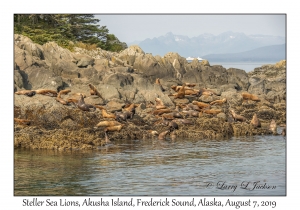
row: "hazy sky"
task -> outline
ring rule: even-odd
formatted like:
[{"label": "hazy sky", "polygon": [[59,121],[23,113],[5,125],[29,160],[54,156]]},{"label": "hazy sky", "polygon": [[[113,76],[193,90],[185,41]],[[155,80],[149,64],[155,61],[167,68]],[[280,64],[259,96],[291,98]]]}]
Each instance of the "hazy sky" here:
[{"label": "hazy sky", "polygon": [[171,32],[177,35],[185,35],[191,38],[204,33],[209,33],[216,35],[227,31],[242,32],[248,35],[253,34],[273,35],[280,36],[285,36],[286,30],[286,18],[285,14],[269,15],[256,15],[252,14],[244,15],[243,14],[237,15],[209,15],[193,14],[177,15],[147,15],[143,14],[137,15],[126,15],[128,14],[121,15],[115,14],[117,15],[95,15],[96,18],[100,19],[99,25],[106,25],[110,33],[114,34],[123,42],[141,41],[147,38],[152,38],[164,35],[169,32]]}]

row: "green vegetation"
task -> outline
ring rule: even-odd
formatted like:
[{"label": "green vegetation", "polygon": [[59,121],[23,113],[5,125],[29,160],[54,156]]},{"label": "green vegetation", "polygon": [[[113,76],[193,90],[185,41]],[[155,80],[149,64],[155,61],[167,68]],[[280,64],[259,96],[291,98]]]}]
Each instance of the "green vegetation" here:
[{"label": "green vegetation", "polygon": [[105,26],[101,26],[97,24],[100,20],[94,18],[94,15],[88,14],[14,14],[14,33],[23,35],[29,37],[33,41],[41,45],[50,41],[54,41],[63,47],[71,50],[75,47],[81,47],[89,50],[99,48],[110,51],[119,52],[119,51],[127,48],[127,44],[119,41],[119,39],[113,34],[109,34],[109,30]]}]

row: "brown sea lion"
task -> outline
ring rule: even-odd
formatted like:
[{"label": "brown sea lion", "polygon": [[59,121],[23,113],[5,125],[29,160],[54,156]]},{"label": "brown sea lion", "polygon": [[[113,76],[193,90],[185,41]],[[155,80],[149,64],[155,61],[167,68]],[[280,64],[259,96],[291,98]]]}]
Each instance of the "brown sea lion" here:
[{"label": "brown sea lion", "polygon": [[103,132],[105,133],[105,141],[106,143],[110,143],[112,141],[109,140],[107,132]]},{"label": "brown sea lion", "polygon": [[185,85],[186,87],[185,83],[184,83],[177,93],[176,95],[175,93],[174,99],[180,98],[179,99],[185,98]]},{"label": "brown sea lion", "polygon": [[31,121],[31,120],[22,119],[16,118],[14,118],[14,122],[21,125],[30,125]]},{"label": "brown sea lion", "polygon": [[23,90],[15,92],[15,94],[20,95],[25,95],[29,97],[31,97],[35,95],[37,93],[33,90]]},{"label": "brown sea lion", "polygon": [[60,97],[57,97],[54,99],[64,105],[67,105],[68,103],[69,102],[65,100]]},{"label": "brown sea lion", "polygon": [[182,88],[182,86],[174,85],[172,85],[171,88],[172,89],[176,92],[177,92],[181,89],[179,88]]},{"label": "brown sea lion", "polygon": [[130,105],[124,107],[123,110],[124,111],[133,112],[135,115],[135,109],[138,105],[133,103],[132,104],[128,104]]},{"label": "brown sea lion", "polygon": [[253,117],[250,123],[252,125],[253,125],[254,128],[261,127],[261,124],[259,119],[258,118],[256,113],[254,113]]},{"label": "brown sea lion", "polygon": [[277,124],[275,120],[273,118],[272,121],[271,121],[269,126],[269,130],[272,131],[272,132],[274,135],[277,134]]},{"label": "brown sea lion", "polygon": [[173,113],[166,113],[161,115],[163,119],[172,120],[174,119]]},{"label": "brown sea lion", "polygon": [[102,111],[102,117],[105,118],[111,118],[116,119],[116,115],[112,113],[106,113],[108,112],[104,109],[100,110]]},{"label": "brown sea lion", "polygon": [[161,86],[160,80],[158,77],[155,82],[155,84],[159,85],[160,88],[163,93],[165,90],[162,85]]},{"label": "brown sea lion", "polygon": [[224,99],[212,101],[210,104],[211,105],[218,104],[216,105],[221,105],[227,101],[227,99],[226,98],[222,98]]},{"label": "brown sea lion", "polygon": [[286,128],[283,128],[281,134],[282,136],[286,136]]},{"label": "brown sea lion", "polygon": [[160,110],[155,110],[151,113],[154,115],[160,115],[165,113],[169,113],[173,111],[169,109],[158,109]]},{"label": "brown sea lion", "polygon": [[77,105],[77,104],[79,100],[74,98],[68,98],[67,101],[68,103],[72,103]]},{"label": "brown sea lion", "polygon": [[156,109],[165,109],[166,107],[163,102],[160,98],[155,98],[156,105],[155,106]]},{"label": "brown sea lion", "polygon": [[257,97],[259,96],[256,96],[256,95],[245,92],[242,93],[243,100],[248,100],[246,101],[250,100],[255,101],[259,101],[261,100]]},{"label": "brown sea lion", "polygon": [[52,97],[57,97],[57,91],[52,90],[48,89],[37,89],[39,90],[35,90],[36,94],[40,94],[45,95]]},{"label": "brown sea lion", "polygon": [[100,97],[100,98],[104,100],[103,98],[97,89],[91,84],[89,84],[90,90],[90,94],[92,95],[96,95]]},{"label": "brown sea lion", "polygon": [[[172,89],[176,92],[177,92],[184,86],[176,85],[172,85],[171,88]],[[198,90],[197,90],[187,86],[188,85],[185,85],[184,90],[191,90],[200,91]]]},{"label": "brown sea lion", "polygon": [[85,111],[90,111],[90,108],[93,108],[95,112],[96,108],[96,107],[90,104],[86,104],[84,101],[83,95],[81,93],[80,98],[77,103],[77,107],[82,110]]},{"label": "brown sea lion", "polygon": [[80,99],[81,95],[84,97],[82,98],[86,98],[86,95],[82,93],[73,93],[69,95],[72,97],[78,97],[78,95]]},{"label": "brown sea lion", "polygon": [[159,135],[157,131],[153,130],[148,130],[149,133],[153,136],[158,136]]},{"label": "brown sea lion", "polygon": [[104,130],[105,132],[109,132],[120,131],[124,125],[122,124],[120,125],[110,126],[105,128]]},{"label": "brown sea lion", "polygon": [[101,110],[104,109],[105,109],[105,107],[98,105],[94,104],[95,107]]},{"label": "brown sea lion", "polygon": [[240,121],[245,122],[247,119],[244,117],[235,113],[236,112],[232,109],[230,109],[230,112],[235,121]]},{"label": "brown sea lion", "polygon": [[199,90],[191,89],[185,89],[185,95],[198,95],[199,94]]},{"label": "brown sea lion", "polygon": [[70,92],[72,91],[70,89],[67,89],[59,91],[58,95],[56,96],[60,98],[61,98],[61,95],[65,95],[69,93]]},{"label": "brown sea lion", "polygon": [[99,122],[96,126],[97,127],[108,127],[112,126],[121,125],[121,123],[117,121],[103,121]]},{"label": "brown sea lion", "polygon": [[176,140],[176,136],[177,137],[174,131],[170,133],[170,136],[171,140],[174,140],[172,141]]},{"label": "brown sea lion", "polygon": [[200,109],[205,108],[209,108],[210,106],[210,104],[207,104],[203,102],[196,101],[192,101],[192,104],[197,105]]},{"label": "brown sea lion", "polygon": [[223,111],[220,109],[206,109],[202,110],[203,113],[210,114],[214,114],[215,115],[220,113]]},{"label": "brown sea lion", "polygon": [[161,140],[165,140],[166,139],[166,135],[170,133],[170,130],[166,130],[168,131],[164,131],[159,134],[158,139]]}]

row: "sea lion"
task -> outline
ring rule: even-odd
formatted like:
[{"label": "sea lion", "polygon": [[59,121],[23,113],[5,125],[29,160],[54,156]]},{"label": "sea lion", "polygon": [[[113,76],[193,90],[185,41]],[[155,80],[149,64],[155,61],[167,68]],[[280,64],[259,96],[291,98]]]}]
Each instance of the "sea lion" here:
[{"label": "sea lion", "polygon": [[243,122],[247,120],[246,118],[240,115],[236,114],[234,110],[232,109],[230,109],[230,112],[232,116],[234,119],[234,121],[242,121]]},{"label": "sea lion", "polygon": [[210,104],[207,104],[203,102],[196,101],[192,101],[192,104],[197,105],[200,109],[205,108],[210,108]]},{"label": "sea lion", "polygon": [[176,140],[176,136],[177,137],[174,131],[170,133],[170,136],[171,140],[174,140],[172,141]]},{"label": "sea lion", "polygon": [[105,141],[106,143],[110,143],[112,141],[109,140],[107,132],[103,132],[105,133]]},{"label": "sea lion", "polygon": [[157,84],[160,88],[163,93],[165,90],[162,85],[161,86],[160,80],[158,77],[155,82],[155,84]]},{"label": "sea lion", "polygon": [[196,95],[196,97],[199,93],[199,90],[191,89],[185,89],[185,95]]},{"label": "sea lion", "polygon": [[22,119],[16,118],[14,118],[15,123],[22,125],[30,125],[31,121],[31,120]]},{"label": "sea lion", "polygon": [[182,86],[174,85],[172,85],[171,88],[172,89],[176,92],[177,92],[181,89],[179,88],[182,88]]},{"label": "sea lion", "polygon": [[148,132],[153,136],[158,136],[159,135],[157,131],[153,130],[149,130]]},{"label": "sea lion", "polygon": [[227,99],[226,98],[222,98],[224,99],[212,101],[210,104],[211,105],[218,104],[216,105],[221,105],[227,101]]},{"label": "sea lion", "polygon": [[31,97],[35,95],[37,93],[33,90],[23,90],[15,92],[15,94],[20,95],[25,95],[29,97]]},{"label": "sea lion", "polygon": [[286,136],[286,128],[283,128],[281,134],[282,136]]},{"label": "sea lion", "polygon": [[178,130],[179,128],[178,124],[176,122],[172,120],[172,122],[171,120],[168,124],[170,131],[172,131],[176,129]]},{"label": "sea lion", "polygon": [[205,109],[201,111],[203,112],[202,113],[210,114],[214,114],[215,115],[220,113],[223,111],[220,109]]},{"label": "sea lion", "polygon": [[36,94],[40,94],[52,97],[57,97],[57,91],[52,90],[48,89],[37,89],[39,90],[35,90]]},{"label": "sea lion", "polygon": [[128,119],[132,119],[134,114],[135,113],[127,111],[121,112],[117,112],[116,110],[115,115],[116,117],[114,118],[118,121],[121,120],[126,121]]},{"label": "sea lion", "polygon": [[275,120],[273,118],[272,121],[271,121],[269,126],[269,130],[275,135],[277,134],[277,125]]},{"label": "sea lion", "polygon": [[161,115],[163,119],[172,120],[174,119],[173,113],[165,113],[167,114],[163,114]]},{"label": "sea lion", "polygon": [[[176,92],[177,92],[184,86],[176,85],[172,85],[171,88],[172,89]],[[184,90],[193,90],[200,91],[198,90],[197,90],[187,86],[188,85],[185,85]],[[187,84],[186,82],[185,84]]]},{"label": "sea lion", "polygon": [[123,110],[124,111],[126,111],[131,112],[135,114],[135,108],[139,105],[137,105],[133,103],[132,104],[128,104],[130,105],[124,107]]},{"label": "sea lion", "polygon": [[252,125],[253,125],[254,128],[261,127],[261,124],[259,119],[258,118],[256,113],[254,113],[253,117],[250,123]]},{"label": "sea lion", "polygon": [[82,110],[85,111],[90,111],[90,108],[93,108],[95,112],[96,108],[96,107],[90,104],[86,104],[84,101],[83,95],[81,93],[80,98],[77,103],[77,107]]},{"label": "sea lion", "polygon": [[108,127],[112,126],[121,125],[121,123],[117,121],[103,121],[99,122],[96,126],[97,127]]},{"label": "sea lion", "polygon": [[102,117],[105,118],[111,118],[116,119],[116,115],[112,113],[106,113],[108,112],[104,109],[100,110],[102,111]]},{"label": "sea lion", "polygon": [[58,94],[55,100],[59,102],[64,105],[68,105],[69,102],[65,100],[62,98],[61,99],[61,95],[64,95],[69,93],[70,92],[72,91],[68,89],[64,90],[61,90]]},{"label": "sea lion", "polygon": [[201,110],[198,105],[195,105],[191,103],[190,103],[185,107],[195,111],[201,111]]},{"label": "sea lion", "polygon": [[65,95],[69,93],[70,92],[72,91],[70,89],[67,89],[59,91],[58,95],[56,96],[60,98],[61,98],[61,95]]},{"label": "sea lion", "polygon": [[256,96],[256,95],[245,92],[243,92],[242,95],[244,101],[247,100],[247,101],[250,100],[255,101],[259,101],[261,100],[257,97],[259,96]]},{"label": "sea lion", "polygon": [[120,125],[110,126],[105,128],[104,130],[105,132],[109,132],[120,131],[124,125],[122,124]]},{"label": "sea lion", "polygon": [[103,98],[97,89],[91,84],[87,85],[90,87],[90,94],[92,95],[96,95],[100,97],[100,98],[104,100]]},{"label": "sea lion", "polygon": [[177,93],[176,95],[175,93],[174,99],[180,98],[179,99],[185,98],[185,88],[186,84],[184,83]]},{"label": "sea lion", "polygon": [[67,105],[68,103],[69,102],[65,100],[60,97],[57,97],[54,99],[64,105]]},{"label": "sea lion", "polygon": [[183,118],[183,116],[180,112],[176,111],[173,111],[172,114],[174,118]]},{"label": "sea lion", "polygon": [[156,105],[155,108],[158,109],[166,109],[166,107],[163,102],[160,98],[155,98]]},{"label": "sea lion", "polygon": [[95,107],[101,110],[104,109],[105,109],[105,107],[98,105],[94,104]]},{"label": "sea lion", "polygon": [[79,98],[82,94],[84,99],[85,97],[86,99],[86,95],[82,93],[74,93],[70,94],[71,97],[75,96],[75,97],[79,96]]},{"label": "sea lion", "polygon": [[162,119],[163,119],[161,123],[164,125],[168,126],[170,130],[171,131],[175,129],[179,129],[178,124],[174,121],[173,120],[171,121],[167,120],[166,118],[162,117]]},{"label": "sea lion", "polygon": [[168,131],[164,131],[159,134],[158,139],[161,140],[165,140],[166,139],[166,135],[170,133],[170,130],[166,130]]},{"label": "sea lion", "polygon": [[173,111],[169,109],[158,109],[160,110],[155,110],[151,113],[154,115],[160,115],[165,113],[169,113]]},{"label": "sea lion", "polygon": [[68,103],[72,103],[76,105],[77,105],[77,104],[79,100],[74,98],[68,98],[67,101]]}]

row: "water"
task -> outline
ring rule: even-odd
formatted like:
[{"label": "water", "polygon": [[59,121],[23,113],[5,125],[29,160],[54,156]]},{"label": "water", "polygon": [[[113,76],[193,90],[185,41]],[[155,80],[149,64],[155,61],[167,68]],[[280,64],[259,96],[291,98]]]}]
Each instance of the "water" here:
[{"label": "water", "polygon": [[225,68],[227,69],[230,68],[235,68],[245,70],[247,72],[249,72],[253,70],[258,67],[261,67],[262,65],[271,64],[273,65],[277,62],[273,61],[263,61],[261,62],[210,62],[210,65],[221,65]]},{"label": "water", "polygon": [[[178,196],[182,195],[191,196],[246,195],[286,195],[286,139],[281,136],[255,136],[251,137],[232,138],[228,140],[190,140],[184,139],[173,141],[145,140],[135,140],[116,142],[118,146],[110,145],[96,151],[75,151],[63,152],[44,150],[35,150],[15,149],[14,156],[14,196],[42,196],[49,195],[54,196],[77,195],[90,196],[94,195],[98,196],[113,195],[117,196],[128,195],[135,195]],[[258,185],[270,186],[269,189],[253,189],[255,181],[259,181]],[[242,189],[241,185],[245,186],[249,181],[248,190]]]}]

